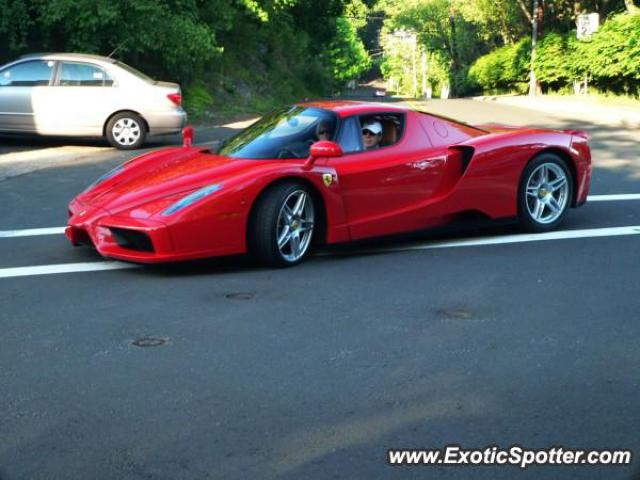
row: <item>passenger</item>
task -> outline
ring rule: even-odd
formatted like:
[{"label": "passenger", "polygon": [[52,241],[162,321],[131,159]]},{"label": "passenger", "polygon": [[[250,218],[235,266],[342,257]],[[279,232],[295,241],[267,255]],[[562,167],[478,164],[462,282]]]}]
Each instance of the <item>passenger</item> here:
[{"label": "passenger", "polygon": [[364,123],[362,128],[362,132],[363,144],[366,150],[376,149],[380,147],[380,142],[382,138],[383,128],[380,122],[376,120],[371,120]]}]

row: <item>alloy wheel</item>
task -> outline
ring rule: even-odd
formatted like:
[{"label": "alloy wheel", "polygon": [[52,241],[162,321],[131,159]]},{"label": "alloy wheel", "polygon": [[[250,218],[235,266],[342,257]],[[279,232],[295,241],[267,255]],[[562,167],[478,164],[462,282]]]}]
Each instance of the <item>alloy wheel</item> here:
[{"label": "alloy wheel", "polygon": [[554,163],[543,163],[533,170],[526,183],[526,205],[529,214],[534,221],[541,224],[550,224],[557,220],[563,213],[567,206],[569,198],[569,181],[566,173],[560,166]]},{"label": "alloy wheel", "polygon": [[314,226],[314,210],[313,201],[305,190],[296,190],[287,196],[280,209],[278,216],[276,232],[278,249],[283,258],[288,262],[295,262],[302,258],[310,246],[312,238]]}]

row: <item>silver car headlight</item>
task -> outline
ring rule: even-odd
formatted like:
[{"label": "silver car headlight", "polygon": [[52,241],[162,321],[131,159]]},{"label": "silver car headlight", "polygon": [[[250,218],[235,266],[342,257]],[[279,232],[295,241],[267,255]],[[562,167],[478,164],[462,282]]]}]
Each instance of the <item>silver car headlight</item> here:
[{"label": "silver car headlight", "polygon": [[220,190],[223,186],[220,184],[215,184],[202,188],[182,198],[171,205],[170,207],[163,211],[162,215],[167,216],[171,215],[187,207],[203,198]]}]

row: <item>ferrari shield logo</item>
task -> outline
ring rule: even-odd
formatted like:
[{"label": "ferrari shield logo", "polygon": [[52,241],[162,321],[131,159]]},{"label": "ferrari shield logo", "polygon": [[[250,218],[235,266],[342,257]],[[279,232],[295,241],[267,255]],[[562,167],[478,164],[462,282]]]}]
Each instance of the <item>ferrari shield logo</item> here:
[{"label": "ferrari shield logo", "polygon": [[323,177],[323,183],[324,183],[326,187],[328,187],[332,184],[333,180],[333,178],[332,174],[328,173],[324,173],[322,179]]}]

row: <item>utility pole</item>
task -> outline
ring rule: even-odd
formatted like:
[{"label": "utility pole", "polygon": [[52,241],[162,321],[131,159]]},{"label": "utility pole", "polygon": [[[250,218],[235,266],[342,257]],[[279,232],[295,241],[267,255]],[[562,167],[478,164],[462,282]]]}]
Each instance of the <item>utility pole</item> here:
[{"label": "utility pole", "polygon": [[427,85],[427,58],[426,51],[422,52],[421,60],[422,82],[422,98],[426,97]]},{"label": "utility pole", "polygon": [[412,40],[412,45],[413,49],[412,53],[413,73],[413,98],[417,98],[417,61],[416,57],[417,53],[417,37],[415,33],[413,33],[411,38]]},{"label": "utility pole", "polygon": [[531,97],[535,96],[537,92],[537,82],[535,74],[534,64],[536,55],[536,47],[538,31],[538,14],[539,0],[534,0],[532,20],[532,38],[531,61],[530,75],[529,96]]},{"label": "utility pole", "polygon": [[[415,32],[411,31],[398,30],[393,33],[393,36],[400,41],[404,51],[405,46],[409,45],[411,48],[411,65],[412,69],[411,74],[412,79],[413,97],[416,98],[417,96],[418,85],[417,80],[417,36]],[[407,75],[408,66],[407,61],[403,67],[404,74]]]}]

